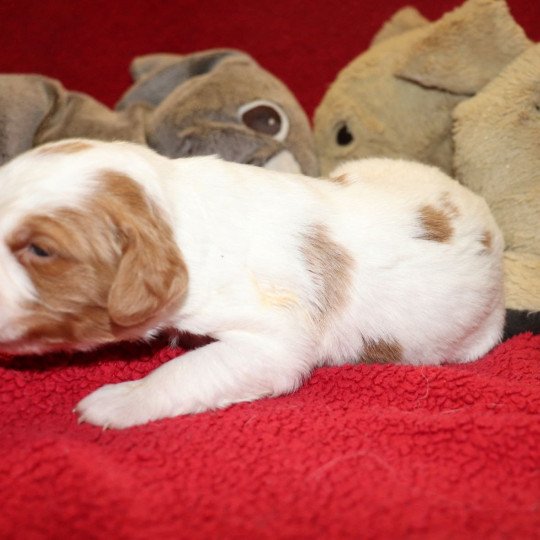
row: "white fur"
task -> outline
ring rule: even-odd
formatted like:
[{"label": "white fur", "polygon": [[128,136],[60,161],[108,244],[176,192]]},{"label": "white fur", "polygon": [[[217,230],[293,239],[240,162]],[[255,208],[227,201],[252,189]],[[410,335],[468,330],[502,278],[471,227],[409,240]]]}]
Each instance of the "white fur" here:
[{"label": "white fur", "polygon": [[[315,366],[358,361],[367,341],[392,340],[401,345],[404,363],[423,364],[470,361],[486,353],[499,341],[504,317],[501,269],[502,237],[484,201],[435,168],[411,162],[372,158],[343,165],[332,176],[347,175],[346,185],[221,161],[211,156],[169,160],[130,143],[92,143],[94,148],[71,155],[43,155],[34,151],[19,157],[0,169],[0,233],[3,239],[25,214],[61,206],[77,206],[93,191],[96,174],[102,169],[116,169],[140,182],[171,224],[189,272],[188,292],[180,309],[158,325],[213,337],[217,341],[170,361],[141,380],[104,386],[83,399],[76,408],[82,420],[98,425],[121,428],[176,415],[197,412],[294,390]],[[353,259],[351,281],[345,293],[345,304],[336,308],[322,327],[309,314],[318,286],[306,268],[302,247],[307,232],[317,223],[326,227],[332,240],[345,249]],[[2,241],[0,245],[0,342],[18,334],[16,322],[33,287]],[[438,203],[445,192],[459,211],[449,243],[421,239],[420,206]],[[491,253],[481,253],[480,234],[487,230],[492,236]]]}]

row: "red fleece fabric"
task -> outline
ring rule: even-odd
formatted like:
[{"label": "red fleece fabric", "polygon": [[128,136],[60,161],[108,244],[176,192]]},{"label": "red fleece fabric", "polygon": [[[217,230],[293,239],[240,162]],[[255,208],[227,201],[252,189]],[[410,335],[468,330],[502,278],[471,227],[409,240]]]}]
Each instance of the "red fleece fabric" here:
[{"label": "red fleece fabric", "polygon": [[[89,425],[79,425],[71,411],[78,400],[103,384],[138,378],[183,351],[170,349],[162,339],[150,344],[121,344],[92,353],[0,360],[0,539],[151,539],[266,538],[271,539],[540,538],[540,337],[523,334],[500,345],[486,357],[472,364],[435,367],[364,365],[318,369],[304,387],[292,395],[233,406],[227,410],[165,420],[122,431],[105,431]],[[245,50],[290,87],[310,115],[339,70],[366,48],[375,32],[406,1],[364,2],[348,0],[333,2],[197,0],[166,2],[159,0],[118,0],[66,1],[4,0],[0,5],[0,68],[2,72],[36,72],[60,79],[67,88],[86,92],[112,106],[129,84],[128,65],[133,56],[154,52],[188,53],[207,48],[232,47]],[[540,40],[540,2],[510,0],[511,12],[533,40]],[[414,4],[431,20],[459,4],[457,0],[416,0]]]},{"label": "red fleece fabric", "polygon": [[364,365],[319,369],[303,388],[292,395],[233,406],[227,410],[165,420],[122,431],[108,431],[78,423],[70,411],[77,400],[104,383],[137,378],[179,353],[161,344],[116,346],[94,354],[57,357],[45,367],[41,358],[21,359],[4,364],[0,371],[2,419],[0,462],[0,538],[33,538],[182,539],[235,538],[340,539],[367,538],[536,538],[540,529],[539,497],[540,493],[540,337],[522,334],[499,346],[482,360],[466,365],[431,367]]}]

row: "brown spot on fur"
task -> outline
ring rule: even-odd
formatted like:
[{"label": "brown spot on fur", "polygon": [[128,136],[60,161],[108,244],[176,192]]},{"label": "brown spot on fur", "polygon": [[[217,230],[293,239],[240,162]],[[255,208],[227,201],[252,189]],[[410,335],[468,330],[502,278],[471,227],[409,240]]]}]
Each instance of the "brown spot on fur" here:
[{"label": "brown spot on fur", "polygon": [[[64,208],[44,215],[33,215],[24,220],[9,240],[8,245],[26,270],[38,293],[38,299],[29,307],[30,315],[22,322],[27,328],[25,340],[49,344],[76,345],[82,343],[102,343],[128,337],[137,328],[163,312],[173,308],[180,302],[187,285],[187,270],[168,223],[161,217],[140,186],[126,175],[112,171],[104,171],[99,178],[101,187],[89,201],[85,209]],[[49,255],[43,256],[37,255],[31,246],[37,246]]]},{"label": "brown spot on fur", "polygon": [[435,208],[434,206],[429,205],[421,206],[419,213],[423,231],[420,237],[421,239],[439,242],[446,242],[450,240],[454,231],[451,221],[451,216],[444,210]]},{"label": "brown spot on fur", "polygon": [[480,241],[481,243],[484,247],[487,252],[490,252],[492,248],[492,244],[493,240],[492,234],[490,231],[486,230],[483,234]]},{"label": "brown spot on fur", "polygon": [[67,142],[56,144],[49,144],[39,148],[38,152],[41,154],[46,155],[62,153],[67,154],[71,154],[83,151],[92,148],[92,145],[89,143],[81,141],[65,141]]},{"label": "brown spot on fur", "polygon": [[397,341],[373,340],[366,340],[364,344],[364,349],[361,361],[367,363],[401,363],[403,356],[403,351],[401,346]]},{"label": "brown spot on fur", "polygon": [[345,185],[349,184],[349,179],[346,174],[342,174],[336,177],[330,177],[330,181],[331,180],[335,183]]},{"label": "brown spot on fur", "polygon": [[310,303],[313,318],[318,323],[324,323],[345,303],[350,285],[352,268],[354,264],[354,260],[344,247],[332,240],[327,229],[324,225],[314,225],[304,236],[304,242],[301,248],[309,274],[315,287],[315,296]]}]

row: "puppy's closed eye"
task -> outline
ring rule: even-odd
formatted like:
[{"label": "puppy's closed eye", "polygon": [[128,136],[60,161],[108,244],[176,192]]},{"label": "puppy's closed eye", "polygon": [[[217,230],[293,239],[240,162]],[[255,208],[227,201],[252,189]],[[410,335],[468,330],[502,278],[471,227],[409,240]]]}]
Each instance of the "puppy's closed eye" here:
[{"label": "puppy's closed eye", "polygon": [[31,264],[45,264],[51,262],[57,258],[57,252],[49,242],[45,242],[41,239],[37,241],[31,240],[24,241],[10,247],[12,251],[16,255],[18,262],[24,265]]},{"label": "puppy's closed eye", "polygon": [[28,245],[27,250],[30,254],[38,258],[43,259],[51,258],[53,254],[52,250],[49,250],[44,248],[37,244],[33,243],[32,243]]}]

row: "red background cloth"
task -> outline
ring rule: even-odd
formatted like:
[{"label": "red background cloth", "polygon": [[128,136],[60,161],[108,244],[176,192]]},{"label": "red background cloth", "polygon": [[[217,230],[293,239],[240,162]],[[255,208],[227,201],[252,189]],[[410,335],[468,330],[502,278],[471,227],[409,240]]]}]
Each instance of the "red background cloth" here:
[{"label": "red background cloth", "polygon": [[[245,538],[329,539],[360,538],[540,538],[540,338],[524,334],[504,343],[481,360],[468,365],[420,368],[399,366],[358,366],[319,369],[305,386],[293,395],[235,406],[226,410],[166,420],[123,431],[104,431],[88,425],[78,425],[71,409],[81,397],[102,384],[137,378],[178,353],[159,340],[151,345],[118,345],[94,353],[0,360],[0,538],[55,538],[174,539]],[[207,48],[233,47],[245,50],[288,85],[310,115],[339,70],[365,49],[374,33],[405,1],[366,2],[228,1],[95,0],[65,1],[4,0],[0,5],[0,67],[2,72],[36,72],[60,79],[67,88],[86,92],[112,106],[129,84],[128,64],[134,56],[152,52],[188,53]],[[510,0],[512,13],[533,40],[540,40],[540,1]],[[414,4],[431,19],[459,4],[453,0],[416,0]]]},{"label": "red background cloth", "polygon": [[[236,0],[183,0],[179,2],[163,0],[44,0],[1,0],[0,5],[0,68],[2,72],[35,72],[59,79],[68,89],[86,92],[111,106],[115,103],[130,84],[129,63],[135,56],[153,52],[172,52],[184,54],[208,48],[225,47],[239,48],[251,54],[266,68],[286,83],[311,115],[329,85],[344,66],[366,49],[374,34],[395,11],[408,4],[406,0],[388,0],[373,2],[362,0],[319,1],[275,0],[240,1]],[[540,2],[536,0],[510,0],[509,4],[514,17],[532,40],[540,41]],[[416,0],[411,3],[430,19],[435,19],[462,3],[456,0]]]}]

